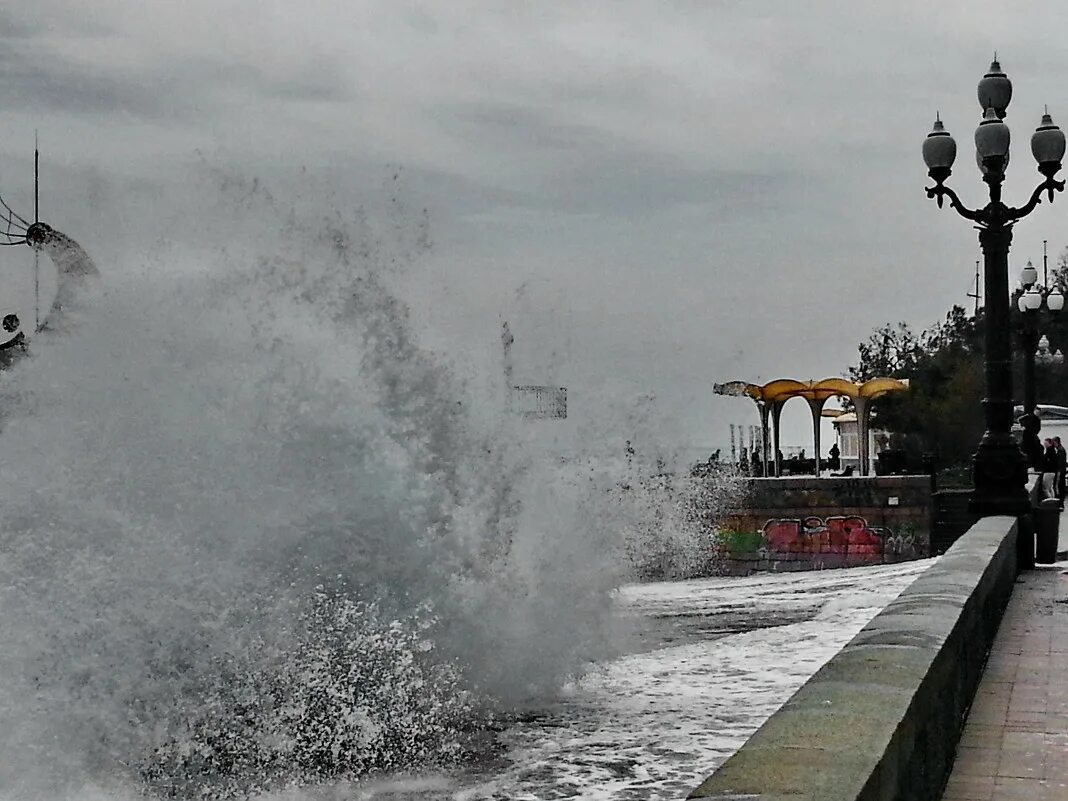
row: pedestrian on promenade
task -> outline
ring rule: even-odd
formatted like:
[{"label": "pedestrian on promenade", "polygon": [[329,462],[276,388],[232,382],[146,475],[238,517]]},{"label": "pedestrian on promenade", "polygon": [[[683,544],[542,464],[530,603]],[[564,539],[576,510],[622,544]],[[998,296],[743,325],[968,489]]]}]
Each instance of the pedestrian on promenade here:
[{"label": "pedestrian on promenade", "polygon": [[1041,462],[1041,481],[1043,498],[1057,498],[1057,479],[1058,455],[1052,439],[1046,438],[1043,442],[1043,456]]},{"label": "pedestrian on promenade", "polygon": [[1063,502],[1066,492],[1066,467],[1068,467],[1068,456],[1059,436],[1054,436],[1053,440],[1057,455],[1057,483],[1056,487],[1058,500]]}]

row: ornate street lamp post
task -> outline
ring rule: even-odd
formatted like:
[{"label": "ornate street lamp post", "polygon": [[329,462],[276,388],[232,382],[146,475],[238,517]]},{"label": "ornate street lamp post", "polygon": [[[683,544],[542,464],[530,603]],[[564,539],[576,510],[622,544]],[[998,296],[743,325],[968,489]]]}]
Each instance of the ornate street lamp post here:
[{"label": "ornate street lamp post", "polygon": [[1038,467],[1043,453],[1038,435],[1040,423],[1036,413],[1037,399],[1035,371],[1036,349],[1040,349],[1042,354],[1039,358],[1045,363],[1057,363],[1057,354],[1050,354],[1048,338],[1043,335],[1040,340],[1037,318],[1043,306],[1053,313],[1059,312],[1064,307],[1064,297],[1056,286],[1044,296],[1037,286],[1037,271],[1029,261],[1021,274],[1021,283],[1025,290],[1017,300],[1023,323],[1021,335],[1024,353],[1024,415],[1020,421],[1023,431],[1022,449],[1031,467]]},{"label": "ornate street lamp post", "polygon": [[977,211],[965,207],[953,190],[944,185],[956,157],[956,144],[939,119],[923,144],[923,158],[936,185],[926,189],[928,197],[936,199],[940,208],[947,196],[953,209],[979,227],[979,239],[984,255],[985,316],[985,363],[986,397],[983,401],[986,428],[973,459],[974,488],[970,501],[970,510],[980,516],[1028,514],[1030,504],[1025,488],[1027,470],[1025,457],[1012,438],[1013,408],[1009,319],[1008,252],[1014,223],[1034,210],[1045,191],[1051,203],[1055,192],[1064,191],[1064,182],[1055,179],[1065,151],[1065,136],[1046,113],[1031,139],[1032,151],[1044,178],[1023,207],[1008,207],[1001,199],[1002,184],[1009,159],[1010,133],[1003,120],[1011,95],[1011,84],[996,60],[978,85],[978,98],[984,115],[975,133],[976,159],[989,190],[989,203]]}]

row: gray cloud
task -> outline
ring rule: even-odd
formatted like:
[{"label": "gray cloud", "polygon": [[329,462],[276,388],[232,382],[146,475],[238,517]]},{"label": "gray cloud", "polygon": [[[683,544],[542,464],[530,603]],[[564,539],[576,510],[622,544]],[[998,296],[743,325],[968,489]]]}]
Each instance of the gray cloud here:
[{"label": "gray cloud", "polygon": [[645,215],[678,205],[707,203],[720,207],[720,211],[732,214],[750,206],[745,200],[747,194],[774,200],[774,190],[783,191],[798,177],[789,173],[731,170],[690,163],[678,156],[645,149],[593,127],[577,125],[513,105],[509,106],[465,106],[451,110],[449,117],[440,116],[440,129],[455,138],[479,142],[483,148],[516,154],[518,171],[529,173],[530,190],[515,195],[515,202],[524,206],[578,214]]},{"label": "gray cloud", "polygon": [[27,111],[45,114],[58,111],[70,114],[101,114],[129,113],[156,116],[167,106],[159,90],[143,83],[87,70],[83,66],[71,63],[53,54],[40,54],[32,44],[17,44],[0,51],[0,104],[7,107],[18,106]]},{"label": "gray cloud", "polygon": [[[306,8],[197,0],[181,4],[114,3],[99,7],[71,0],[0,10],[0,167],[24,172],[23,152],[35,126],[48,133],[46,158],[66,162],[53,176],[107,175],[121,206],[124,185],[143,208],[114,212],[123,219],[167,214],[167,202],[197,148],[245,175],[262,175],[281,195],[310,193],[307,175],[334,187],[329,203],[356,204],[377,186],[385,165],[402,165],[412,208],[428,207],[437,247],[428,259],[436,299],[448,290],[451,305],[426,301],[428,312],[469,339],[488,336],[516,285],[538,280],[567,296],[573,321],[573,386],[609,380],[620,393],[655,391],[699,440],[723,441],[727,425],[747,413],[706,396],[712,380],[740,377],[821,377],[843,370],[872,326],[901,319],[923,327],[965,297],[978,249],[971,227],[925,200],[920,144],[938,109],[957,138],[962,156],[953,180],[969,203],[983,191],[969,158],[971,132],[979,117],[973,89],[996,47],[1017,88],[1009,120],[1018,149],[1006,189],[1010,202],[1028,193],[1035,176],[1025,142],[1046,101],[1060,123],[1068,123],[1067,57],[1058,38],[1068,20],[1068,8],[1052,0],[1017,8],[919,2],[723,3],[649,1],[521,4],[506,2],[317,2]],[[1044,237],[1060,248],[1064,199],[1017,226],[1013,259],[1037,258]],[[85,195],[74,191],[51,210],[78,219]]]},{"label": "gray cloud", "polygon": [[[308,56],[281,66],[271,66],[268,60],[229,58],[226,53],[210,47],[155,50],[150,42],[131,41],[118,18],[109,26],[105,18],[58,12],[55,16],[42,15],[40,6],[32,13],[0,12],[0,100],[39,113],[89,114],[104,115],[124,114],[171,122],[194,113],[210,112],[215,120],[224,119],[229,111],[246,105],[339,102],[352,96],[342,69],[332,59],[309,51]],[[264,41],[266,51],[272,43]]]}]

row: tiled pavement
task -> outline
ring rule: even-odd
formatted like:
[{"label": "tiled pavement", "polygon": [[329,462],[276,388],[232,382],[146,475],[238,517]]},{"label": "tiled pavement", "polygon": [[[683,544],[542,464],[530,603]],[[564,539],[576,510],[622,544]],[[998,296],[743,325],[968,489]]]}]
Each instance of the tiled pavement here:
[{"label": "tiled pavement", "polygon": [[[1068,561],[1022,573],[1014,589],[963,732],[953,770],[943,797],[944,801],[1003,801],[1022,799],[1029,801],[1068,801]],[[1061,522],[1061,544],[1065,542],[1068,520],[1068,512]]]}]

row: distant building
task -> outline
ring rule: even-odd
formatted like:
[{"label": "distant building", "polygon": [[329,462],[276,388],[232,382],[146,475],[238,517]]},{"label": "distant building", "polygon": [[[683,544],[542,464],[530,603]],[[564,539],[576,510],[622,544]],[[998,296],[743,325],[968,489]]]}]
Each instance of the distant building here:
[{"label": "distant building", "polygon": [[[846,412],[831,419],[834,426],[840,452],[840,459],[842,470],[851,467],[859,474],[860,459],[859,446],[859,427],[857,417],[854,412]],[[877,428],[873,420],[869,426],[868,437],[868,452],[873,458],[881,451],[888,447],[890,439],[890,433]]]},{"label": "distant building", "polygon": [[503,370],[510,411],[530,419],[567,419],[567,388],[545,385],[513,385],[514,368],[511,350],[515,340],[508,322],[504,320],[501,334],[503,357]]},{"label": "distant building", "polygon": [[567,387],[559,387],[535,385],[511,386],[511,411],[527,418],[534,419],[567,419]]}]

